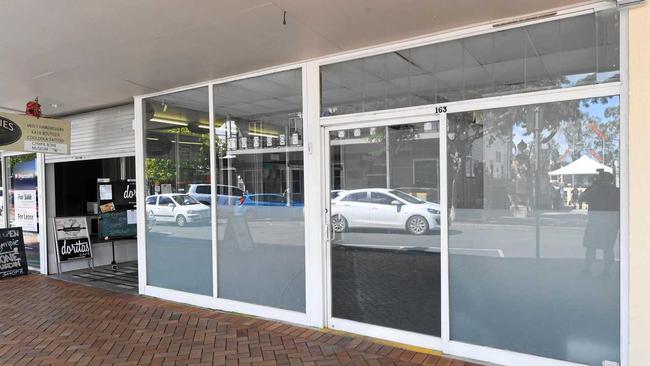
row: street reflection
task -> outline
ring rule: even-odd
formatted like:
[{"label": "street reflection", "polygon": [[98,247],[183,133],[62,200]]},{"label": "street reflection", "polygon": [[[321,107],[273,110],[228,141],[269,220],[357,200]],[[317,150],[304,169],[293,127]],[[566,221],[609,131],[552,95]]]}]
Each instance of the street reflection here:
[{"label": "street reflection", "polygon": [[586,364],[599,364],[604,360],[618,360],[619,350],[619,140],[618,97],[607,97],[449,115],[448,153],[449,199],[453,224],[449,231],[451,339],[464,342]]},{"label": "street reflection", "polygon": [[440,336],[440,217],[438,169],[439,155],[439,135],[437,122],[422,123],[339,130],[330,133],[331,189],[330,197],[332,284],[332,312],[334,317],[436,336]]}]

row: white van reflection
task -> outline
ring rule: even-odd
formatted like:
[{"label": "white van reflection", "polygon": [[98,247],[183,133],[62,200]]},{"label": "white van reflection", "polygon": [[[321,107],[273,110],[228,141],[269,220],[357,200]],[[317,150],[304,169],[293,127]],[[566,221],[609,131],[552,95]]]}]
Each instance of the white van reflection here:
[{"label": "white van reflection", "polygon": [[352,228],[387,229],[393,229],[404,230],[410,234],[421,235],[440,229],[440,204],[424,201],[399,190],[375,188],[343,191],[331,201],[331,223],[334,231],[340,233]]}]

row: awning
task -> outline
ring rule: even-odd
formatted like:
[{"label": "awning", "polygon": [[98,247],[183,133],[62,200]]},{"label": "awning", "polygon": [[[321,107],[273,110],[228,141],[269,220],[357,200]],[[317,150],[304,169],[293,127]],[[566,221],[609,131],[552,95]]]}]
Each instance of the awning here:
[{"label": "awning", "polygon": [[563,175],[593,175],[598,174],[598,170],[602,169],[606,172],[611,173],[613,172],[612,168],[600,163],[585,155],[583,155],[578,159],[567,165],[555,170],[547,173],[552,176]]}]

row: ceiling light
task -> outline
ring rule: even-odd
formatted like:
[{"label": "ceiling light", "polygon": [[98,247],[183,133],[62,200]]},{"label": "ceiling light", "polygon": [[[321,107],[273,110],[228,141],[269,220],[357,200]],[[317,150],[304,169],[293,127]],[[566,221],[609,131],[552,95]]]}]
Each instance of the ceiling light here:
[{"label": "ceiling light", "polygon": [[148,121],[155,122],[181,126],[188,126],[188,124],[187,122],[177,121],[167,119],[163,119],[155,117],[153,118],[152,118]]},{"label": "ceiling light", "polygon": [[147,140],[154,141],[159,141],[159,138],[147,137]]},{"label": "ceiling light", "polygon": [[274,138],[278,138],[278,135],[274,135],[270,134],[255,132],[249,132],[249,135],[255,136],[266,137]]},{"label": "ceiling light", "polygon": [[[203,143],[197,142],[192,142],[180,141],[179,144],[196,145],[203,145]],[[177,141],[175,140],[171,140],[172,143],[177,143]]]},{"label": "ceiling light", "polygon": [[200,128],[207,129],[211,128],[209,126],[209,125],[200,124],[196,125]]}]

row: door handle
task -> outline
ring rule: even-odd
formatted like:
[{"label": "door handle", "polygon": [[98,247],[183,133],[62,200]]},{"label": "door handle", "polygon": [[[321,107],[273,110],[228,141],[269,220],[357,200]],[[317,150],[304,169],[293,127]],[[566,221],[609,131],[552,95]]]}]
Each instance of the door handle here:
[{"label": "door handle", "polygon": [[332,239],[332,229],[330,224],[326,224],[326,239],[327,241],[331,241]]}]

